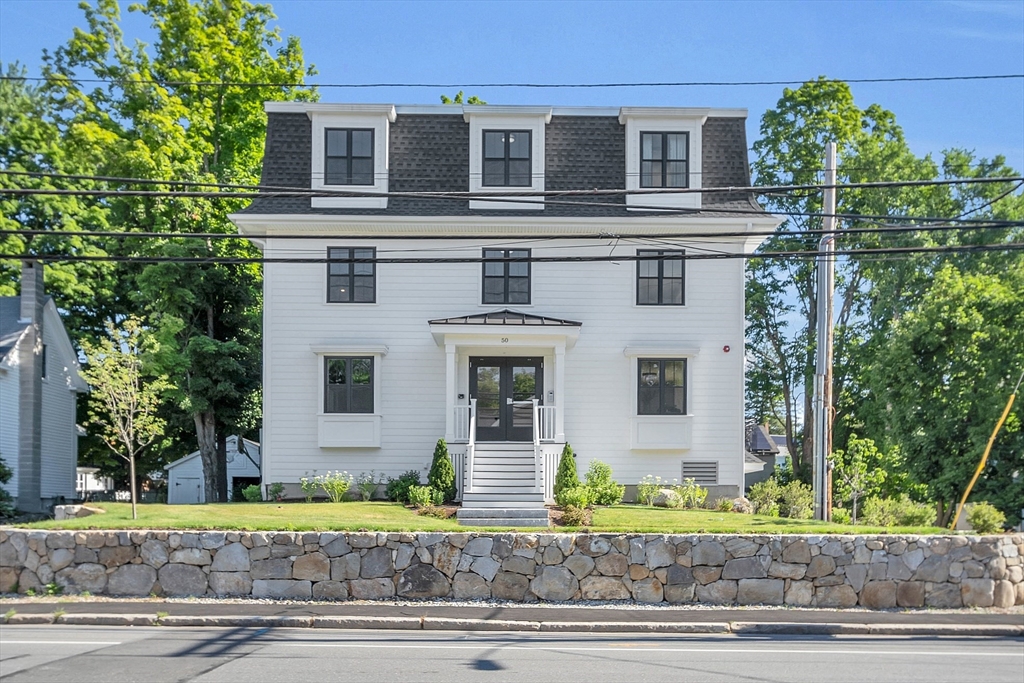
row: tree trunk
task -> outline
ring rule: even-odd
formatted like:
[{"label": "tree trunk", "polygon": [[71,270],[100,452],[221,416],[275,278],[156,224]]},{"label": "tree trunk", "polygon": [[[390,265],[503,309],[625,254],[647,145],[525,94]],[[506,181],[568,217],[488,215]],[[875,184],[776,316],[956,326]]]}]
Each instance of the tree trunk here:
[{"label": "tree trunk", "polygon": [[217,436],[217,474],[218,478],[217,483],[219,502],[230,502],[228,486],[229,478],[227,472],[226,435],[223,430]]},{"label": "tree trunk", "polygon": [[137,519],[137,486],[136,477],[135,456],[133,452],[129,457],[130,473],[130,495],[132,510],[132,518],[133,520]]},{"label": "tree trunk", "polygon": [[206,503],[215,502],[219,499],[217,456],[216,429],[216,418],[215,413],[212,409],[194,414],[197,436],[204,477],[204,488]]}]

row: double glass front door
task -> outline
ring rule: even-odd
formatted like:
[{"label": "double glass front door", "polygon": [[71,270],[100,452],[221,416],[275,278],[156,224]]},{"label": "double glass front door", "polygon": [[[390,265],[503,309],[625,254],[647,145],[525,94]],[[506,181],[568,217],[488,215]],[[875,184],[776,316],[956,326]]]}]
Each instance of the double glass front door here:
[{"label": "double glass front door", "polygon": [[470,357],[470,398],[477,398],[476,411],[476,437],[478,441],[533,441],[533,421],[532,398],[543,399],[543,362],[541,357]]}]

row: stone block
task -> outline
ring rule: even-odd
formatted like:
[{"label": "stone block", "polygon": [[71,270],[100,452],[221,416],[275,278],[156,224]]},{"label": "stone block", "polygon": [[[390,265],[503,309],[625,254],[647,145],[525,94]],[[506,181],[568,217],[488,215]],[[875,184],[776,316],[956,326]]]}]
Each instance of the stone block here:
[{"label": "stone block", "polygon": [[8,593],[13,592],[15,587],[19,585],[19,572],[14,566],[0,566],[0,593]]},{"label": "stone block", "polygon": [[634,581],[647,578],[651,575],[651,571],[644,565],[631,565],[629,571],[629,578]]},{"label": "stone block", "polygon": [[806,581],[790,581],[789,586],[785,593],[784,604],[795,606],[809,606],[812,604],[815,589],[812,582]]},{"label": "stone block", "polygon": [[752,579],[740,579],[738,584],[737,603],[742,604],[753,604],[782,605],[784,600],[784,580],[780,579],[756,578]]},{"label": "stone block", "polygon": [[117,568],[108,578],[106,593],[113,595],[136,596],[147,596],[152,592],[157,576],[156,569],[144,564],[128,564]]},{"label": "stone block", "polygon": [[20,562],[19,557],[19,553],[16,547],[11,542],[7,541],[0,544],[0,567],[11,568],[18,566]]},{"label": "stone block", "polygon": [[546,565],[561,565],[564,559],[564,556],[560,549],[555,545],[551,544],[551,545],[546,546],[542,555],[542,562]]},{"label": "stone block", "polygon": [[854,607],[858,602],[858,596],[849,585],[844,584],[836,586],[824,586],[815,588],[815,604],[819,607],[842,608]]},{"label": "stone block", "polygon": [[312,597],[316,600],[346,600],[349,596],[346,583],[338,581],[329,580],[327,581],[320,581],[312,585]]},{"label": "stone block", "polygon": [[292,578],[292,560],[288,558],[279,558],[255,561],[251,563],[251,575],[254,580],[283,580]]},{"label": "stone block", "polygon": [[844,553],[841,541],[830,541],[821,546],[821,555],[829,556],[835,558],[840,556]]},{"label": "stone block", "polygon": [[775,578],[798,580],[803,578],[806,573],[807,567],[801,564],[774,561],[768,568],[768,576]]},{"label": "stone block", "polygon": [[460,561],[462,552],[459,548],[447,543],[443,543],[436,546],[433,551],[433,565],[448,578],[452,578],[456,572]]},{"label": "stone block", "polygon": [[137,548],[133,546],[120,545],[116,547],[105,547],[99,550],[98,555],[99,563],[110,569],[129,563],[137,554]]},{"label": "stone block", "polygon": [[628,539],[629,551],[629,562],[632,564],[645,564],[645,545],[643,539],[638,537],[632,537]]},{"label": "stone block", "polygon": [[888,559],[886,577],[891,580],[903,581],[910,580],[913,574],[912,571],[903,560],[903,556],[894,556],[890,555]]},{"label": "stone block", "polygon": [[700,584],[704,585],[718,581],[721,577],[722,571],[722,567],[698,566],[692,568],[692,572],[695,579]]},{"label": "stone block", "polygon": [[489,582],[493,580],[500,568],[500,564],[495,560],[488,556],[483,556],[475,559],[470,567],[470,571],[473,572]]},{"label": "stone block", "polygon": [[981,562],[974,560],[967,560],[963,562],[963,572],[967,578],[982,578],[985,574],[985,567]]},{"label": "stone block", "polygon": [[962,599],[959,585],[950,583],[935,583],[927,593],[925,599],[925,605],[928,607],[949,609],[962,607]]},{"label": "stone block", "polygon": [[714,541],[701,541],[693,546],[691,550],[692,566],[706,565],[707,566],[721,566],[725,564],[726,552],[724,547],[721,543]]},{"label": "stone block", "polygon": [[970,578],[962,580],[961,585],[961,599],[964,607],[993,607],[994,599],[995,580],[987,579],[981,579]]},{"label": "stone block", "polygon": [[[83,545],[77,545],[74,554],[74,564],[95,563],[99,562],[98,552]],[[28,560],[39,557],[34,553],[29,553]],[[26,565],[27,567],[29,563],[27,560]]]},{"label": "stone block", "polygon": [[308,580],[314,582],[330,580],[331,576],[330,560],[325,554],[318,552],[308,553],[295,559],[292,570],[292,578],[299,580]]},{"label": "stone block", "polygon": [[595,570],[595,561],[590,557],[583,555],[571,555],[564,560],[563,565],[573,573],[576,578],[580,580],[587,576]]},{"label": "stone block", "polygon": [[579,585],[581,593],[581,600],[628,600],[632,597],[629,590],[619,578],[595,575],[586,577],[579,581]]},{"label": "stone block", "polygon": [[331,580],[336,581],[340,581],[358,579],[360,574],[360,564],[361,559],[357,553],[351,553],[342,557],[335,558],[330,561],[331,571]]},{"label": "stone block", "polygon": [[303,553],[304,551],[302,546],[294,543],[278,543],[276,542],[270,546],[270,558],[293,558]]},{"label": "stone block", "polygon": [[597,557],[594,561],[596,572],[605,576],[620,577],[626,574],[629,568],[626,556],[617,553],[611,554],[612,553]]},{"label": "stone block", "polygon": [[451,590],[451,585],[445,574],[430,565],[418,564],[402,572],[397,583],[397,594],[402,597],[413,598],[435,598],[446,597]]},{"label": "stone block", "polygon": [[205,549],[211,550],[223,547],[226,541],[226,536],[225,532],[206,531],[200,534],[200,546]]},{"label": "stone block", "polygon": [[902,560],[911,571],[916,570],[924,560],[924,551],[920,547],[907,552],[902,555]]},{"label": "stone block", "polygon": [[808,564],[811,560],[810,548],[806,540],[798,539],[791,542],[783,548],[782,555],[782,561],[787,563]]},{"label": "stone block", "polygon": [[249,595],[252,591],[253,584],[252,580],[247,572],[223,572],[211,571],[209,578],[209,586],[211,591],[218,596],[242,596]]},{"label": "stone block", "polygon": [[49,559],[48,563],[53,571],[59,571],[71,565],[74,561],[75,553],[72,549],[58,548],[49,551],[48,555]]},{"label": "stone block", "polygon": [[[52,532],[47,535],[46,542],[46,547],[50,549],[55,549],[60,548],[73,550],[76,544],[74,534],[70,532]],[[23,534],[11,534],[11,542],[15,544],[19,541],[27,548],[27,544],[24,538]]]},{"label": "stone block", "polygon": [[530,583],[530,591],[540,599],[550,601],[569,601],[579,589],[579,582],[569,570],[563,567],[545,566]]},{"label": "stone block", "polygon": [[504,571],[497,573],[492,582],[491,589],[493,598],[503,600],[522,601],[529,586],[529,579],[525,576],[521,574]]},{"label": "stone block", "polygon": [[650,569],[655,569],[669,566],[675,563],[676,556],[676,551],[675,546],[664,540],[659,539],[645,544],[646,566]]},{"label": "stone block", "polygon": [[855,591],[859,593],[863,587],[867,577],[868,569],[866,565],[860,564],[855,564],[845,567],[845,576],[847,581]]},{"label": "stone block", "polygon": [[93,593],[100,593],[104,591],[107,581],[106,567],[100,564],[89,563],[75,566],[70,566],[55,573],[55,579],[58,584],[64,587],[67,592],[76,593],[86,591]]},{"label": "stone block", "polygon": [[992,607],[1007,608],[1014,606],[1015,597],[1014,586],[1009,580],[1000,580],[995,582]]},{"label": "stone block", "polygon": [[674,604],[679,604],[693,601],[695,593],[696,584],[679,584],[677,585],[665,585],[663,588],[665,602]]},{"label": "stone block", "polygon": [[665,574],[663,581],[666,585],[685,585],[694,584],[696,581],[694,577],[692,569],[677,564],[673,564],[666,569],[659,569],[658,572],[664,572]]},{"label": "stone block", "polygon": [[392,560],[391,550],[384,547],[372,547],[362,556],[361,561],[360,575],[361,579],[382,578],[393,576],[395,572]]},{"label": "stone block", "polygon": [[760,557],[746,557],[726,561],[722,575],[724,579],[735,579],[766,578],[768,574],[765,564]]},{"label": "stone block", "polygon": [[698,602],[718,604],[724,604],[733,603],[736,599],[738,588],[738,584],[736,580],[720,580],[709,584],[697,586],[695,594]]},{"label": "stone block", "polygon": [[650,603],[656,603],[664,601],[664,593],[662,583],[655,578],[649,578],[633,582],[631,588],[633,597],[637,602]]},{"label": "stone block", "polygon": [[394,563],[396,571],[400,571],[408,568],[415,553],[414,547],[410,544],[403,543],[399,545],[396,551]]},{"label": "stone block", "polygon": [[752,556],[756,554],[760,547],[758,543],[754,542],[747,538],[743,537],[733,537],[724,542],[724,546],[727,552],[731,554],[734,558],[739,558]]},{"label": "stone block", "polygon": [[478,557],[490,555],[494,544],[494,539],[490,537],[480,537],[470,540],[463,549],[463,553],[472,556]]},{"label": "stone block", "polygon": [[471,599],[489,599],[491,596],[491,591],[488,582],[481,576],[477,574],[468,572],[460,572],[455,575],[451,585],[453,597],[460,600]]},{"label": "stone block", "polygon": [[902,607],[923,607],[925,604],[925,583],[917,581],[905,581],[897,584],[896,598],[897,606]]},{"label": "stone block", "polygon": [[257,579],[253,581],[252,594],[254,598],[300,599],[310,599],[312,595],[312,585],[309,580]]},{"label": "stone block", "polygon": [[[186,547],[172,551],[169,560],[171,563],[198,566],[206,566],[212,563],[211,553],[207,550],[193,547]],[[101,560],[105,552],[113,549],[105,548],[100,551]]]},{"label": "stone block", "polygon": [[340,535],[330,540],[325,544],[322,534],[320,543],[322,552],[331,558],[338,557],[349,554],[352,550],[352,546],[347,541],[345,537]]},{"label": "stone block", "polygon": [[163,594],[170,596],[200,596],[206,594],[208,582],[206,573],[198,566],[185,564],[166,564],[158,572],[158,578]]},{"label": "stone block", "polygon": [[527,576],[533,576],[536,569],[536,562],[532,559],[515,556],[511,556],[502,563],[501,567],[504,572],[511,572]]},{"label": "stone block", "polygon": [[826,555],[818,555],[813,558],[808,565],[805,575],[806,578],[812,579],[829,575],[835,571],[836,565],[834,558]]},{"label": "stone block", "polygon": [[577,540],[577,546],[581,553],[590,557],[595,557],[606,554],[611,548],[611,544],[607,539],[597,536],[580,536]]},{"label": "stone block", "polygon": [[231,543],[221,547],[217,552],[213,559],[211,567],[211,572],[248,572],[250,568],[249,550],[240,543]]},{"label": "stone block", "polygon": [[381,599],[393,597],[395,593],[395,589],[394,582],[388,578],[376,578],[372,579],[359,579],[351,581],[349,590],[352,598],[357,599]]},{"label": "stone block", "polygon": [[949,577],[949,569],[950,561],[948,556],[938,555],[932,555],[924,560],[919,566],[913,576],[915,580],[937,583],[942,583],[947,581]]},{"label": "stone block", "polygon": [[897,584],[893,581],[885,580],[887,581],[875,581],[866,583],[863,588],[860,595],[860,604],[865,607],[872,609],[885,609],[892,608],[897,606]]}]

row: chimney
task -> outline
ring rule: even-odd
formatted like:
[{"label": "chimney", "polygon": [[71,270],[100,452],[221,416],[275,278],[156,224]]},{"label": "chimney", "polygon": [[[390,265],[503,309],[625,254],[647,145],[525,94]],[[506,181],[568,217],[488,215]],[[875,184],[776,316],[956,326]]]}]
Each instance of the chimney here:
[{"label": "chimney", "polygon": [[42,512],[41,479],[41,444],[43,317],[44,292],[43,263],[25,259],[22,263],[22,275],[20,305],[21,322],[29,322],[29,327],[18,348],[19,368],[19,435],[17,508],[25,512]]}]

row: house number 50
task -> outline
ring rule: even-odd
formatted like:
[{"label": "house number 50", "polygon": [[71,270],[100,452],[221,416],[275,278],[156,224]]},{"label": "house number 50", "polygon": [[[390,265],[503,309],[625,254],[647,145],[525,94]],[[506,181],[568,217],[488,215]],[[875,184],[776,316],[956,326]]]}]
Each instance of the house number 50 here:
[{"label": "house number 50", "polygon": [[509,342],[509,338],[505,337],[503,337],[499,339],[502,344],[505,344]]}]

